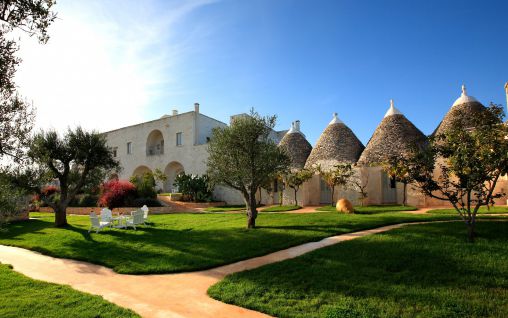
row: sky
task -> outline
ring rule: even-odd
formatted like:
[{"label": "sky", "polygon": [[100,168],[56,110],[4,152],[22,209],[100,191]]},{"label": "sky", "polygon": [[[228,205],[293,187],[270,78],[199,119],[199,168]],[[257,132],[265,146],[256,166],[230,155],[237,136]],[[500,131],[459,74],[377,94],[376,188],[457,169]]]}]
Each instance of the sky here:
[{"label": "sky", "polygon": [[194,102],[199,102],[202,113],[227,123],[230,115],[247,112],[254,107],[261,115],[278,115],[277,130],[288,129],[294,120],[300,120],[302,131],[313,146],[335,112],[356,134],[365,145],[388,109],[390,99],[394,99],[395,106],[425,134],[432,132],[460,94],[463,83],[470,94],[486,105],[492,102],[506,106],[504,83],[508,81],[508,0],[382,0],[196,0],[190,1],[60,0],[55,7],[59,17],[50,28],[50,41],[43,46],[34,39],[22,38],[20,56],[23,60],[16,77],[20,93],[37,107],[37,127],[45,129],[53,128],[61,131],[77,125],[100,131],[106,131],[158,118],[176,109],[180,112],[192,111]]}]

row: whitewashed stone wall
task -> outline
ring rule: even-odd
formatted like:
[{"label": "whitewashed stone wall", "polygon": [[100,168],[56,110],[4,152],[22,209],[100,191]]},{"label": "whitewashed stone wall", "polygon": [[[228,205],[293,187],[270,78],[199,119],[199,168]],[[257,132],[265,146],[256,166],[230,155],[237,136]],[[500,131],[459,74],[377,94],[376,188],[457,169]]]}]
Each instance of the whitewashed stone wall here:
[{"label": "whitewashed stone wall", "polygon": [[[108,146],[117,149],[117,158],[122,166],[122,170],[119,176],[122,179],[129,179],[137,168],[144,167],[153,171],[159,169],[167,174],[181,166],[186,173],[202,175],[206,172],[206,160],[208,156],[207,138],[211,137],[211,132],[214,127],[226,126],[225,124],[194,111],[193,111],[176,115],[163,117],[159,119],[106,132]],[[147,140],[150,133],[158,129],[162,134],[164,141],[163,154],[147,155]],[[182,133],[182,145],[177,145],[177,133]],[[127,153],[127,142],[132,144],[132,154]]]}]

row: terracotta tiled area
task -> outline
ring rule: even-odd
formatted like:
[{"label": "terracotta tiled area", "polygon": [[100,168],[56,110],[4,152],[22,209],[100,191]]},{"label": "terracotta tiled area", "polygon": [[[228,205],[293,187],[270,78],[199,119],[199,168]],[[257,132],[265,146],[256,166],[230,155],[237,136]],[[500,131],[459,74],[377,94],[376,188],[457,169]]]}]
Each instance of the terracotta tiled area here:
[{"label": "terracotta tiled area", "polygon": [[206,292],[209,287],[229,274],[296,257],[306,253],[320,248],[367,235],[379,233],[407,225],[408,224],[398,224],[352,233],[330,237],[317,242],[308,243],[259,257],[204,271],[178,274],[152,275],[126,275],[118,274],[107,268],[100,266],[72,260],[54,258],[24,249],[0,245],[0,262],[13,265],[15,270],[32,278],[60,284],[67,284],[78,290],[94,294],[101,295],[106,299],[120,306],[132,309],[143,317],[215,317],[269,317],[264,314],[219,302],[208,297]]}]

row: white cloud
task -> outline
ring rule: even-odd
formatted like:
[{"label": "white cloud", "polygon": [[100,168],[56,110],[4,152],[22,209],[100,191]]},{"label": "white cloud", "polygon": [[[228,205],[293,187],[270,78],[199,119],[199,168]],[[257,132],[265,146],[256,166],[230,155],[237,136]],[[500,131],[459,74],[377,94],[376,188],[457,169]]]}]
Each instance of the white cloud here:
[{"label": "white cloud", "polygon": [[56,9],[59,18],[50,29],[51,40],[45,45],[38,44],[35,39],[23,39],[20,54],[23,60],[15,77],[22,95],[33,101],[37,109],[37,127],[61,130],[78,125],[90,129],[109,130],[143,121],[152,101],[158,96],[167,84],[175,80],[171,71],[172,67],[181,63],[189,44],[176,38],[175,33],[176,24],[184,20],[187,15],[210,1],[196,1],[175,3],[162,9],[155,2],[96,1],[58,3]]}]

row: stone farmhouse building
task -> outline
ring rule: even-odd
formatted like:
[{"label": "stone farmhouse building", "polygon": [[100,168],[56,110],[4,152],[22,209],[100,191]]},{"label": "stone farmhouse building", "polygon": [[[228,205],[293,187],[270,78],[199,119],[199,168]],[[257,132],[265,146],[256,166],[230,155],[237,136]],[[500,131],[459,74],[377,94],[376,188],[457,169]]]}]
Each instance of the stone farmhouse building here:
[{"label": "stone farmhouse building", "polygon": [[[322,133],[314,147],[306,140],[300,126],[300,121],[293,122],[292,127],[286,131],[273,131],[271,137],[290,156],[292,169],[311,168],[319,166],[326,171],[342,161],[354,164],[357,175],[369,195],[363,204],[385,204],[402,203],[403,193],[403,185],[392,181],[379,165],[389,157],[405,153],[415,146],[425,145],[427,138],[418,128],[397,109],[391,100],[390,107],[365,147],[351,129],[334,114],[331,121]],[[207,144],[215,127],[226,127],[225,123],[199,113],[199,104],[195,103],[193,111],[179,114],[175,109],[171,115],[165,115],[158,119],[106,132],[107,141],[123,168],[119,177],[124,179],[158,169],[168,176],[168,180],[159,186],[163,192],[174,192],[173,181],[180,172],[202,175],[206,172]],[[477,99],[468,95],[464,86],[461,94],[432,134],[441,133],[457,120],[466,128],[472,126],[472,118],[485,107]],[[297,197],[299,205],[315,205],[331,203],[331,192],[320,176],[316,175],[301,187]],[[280,186],[274,181],[274,192],[261,191],[259,201],[265,204],[278,204],[281,198],[285,204],[294,203],[294,191],[283,191],[279,193]],[[444,202],[426,197],[408,186],[407,201],[409,205],[424,206],[441,206]],[[244,200],[238,191],[224,187],[215,187],[214,192],[215,199],[225,201],[229,204],[241,204]],[[338,188],[333,198],[347,198],[354,203],[360,204],[358,192],[353,190],[345,190]],[[498,184],[500,190],[508,189],[508,181],[505,176]],[[500,198],[499,202],[506,205],[506,198]],[[247,116],[245,114],[231,116],[231,120],[238,116]]]},{"label": "stone farmhouse building", "polygon": [[[165,115],[158,119],[106,132],[107,143],[113,150],[114,155],[121,165],[122,169],[119,175],[119,179],[127,179],[135,175],[139,176],[147,172],[159,169],[167,176],[167,181],[163,184],[158,185],[163,192],[175,192],[176,190],[173,185],[175,178],[179,173],[202,175],[206,173],[207,144],[212,134],[212,129],[216,127],[225,127],[227,124],[200,113],[199,104],[195,102],[193,111],[183,113],[173,110],[171,115]],[[217,187],[214,191],[214,197],[218,200],[241,204],[243,199],[236,191],[222,187]],[[287,131],[272,131],[271,137],[277,144]],[[245,114],[231,115],[231,120],[239,116],[248,116]]]}]

